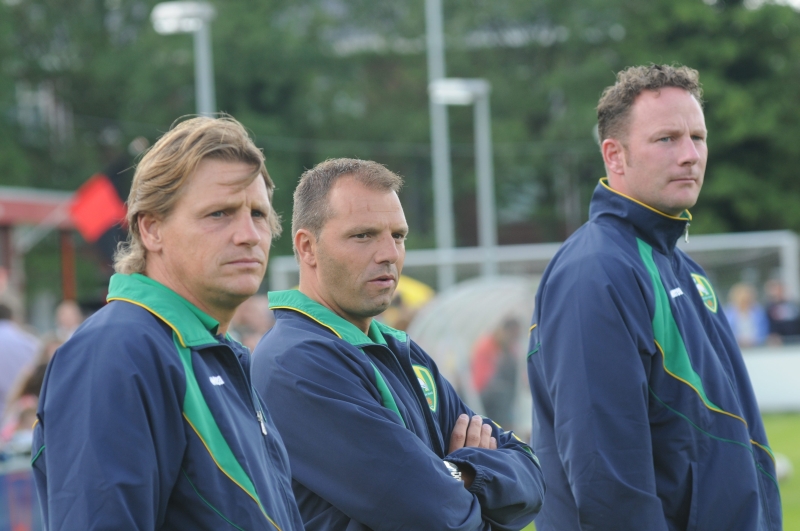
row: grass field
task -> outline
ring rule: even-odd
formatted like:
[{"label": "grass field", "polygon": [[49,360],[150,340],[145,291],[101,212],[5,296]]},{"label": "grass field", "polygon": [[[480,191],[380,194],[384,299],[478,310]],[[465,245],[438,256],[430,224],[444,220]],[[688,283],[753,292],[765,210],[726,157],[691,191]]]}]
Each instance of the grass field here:
[{"label": "grass field", "polygon": [[800,531],[800,414],[784,414],[782,415],[768,415],[764,417],[764,421],[770,445],[774,452],[782,454],[789,458],[795,470],[793,475],[780,483],[785,531]]},{"label": "grass field", "polygon": [[[765,415],[764,421],[770,445],[774,452],[782,454],[788,457],[795,469],[794,474],[780,484],[784,519],[784,531],[800,531],[800,414],[782,414],[780,415]],[[534,531],[536,527],[532,524],[522,531]]]}]

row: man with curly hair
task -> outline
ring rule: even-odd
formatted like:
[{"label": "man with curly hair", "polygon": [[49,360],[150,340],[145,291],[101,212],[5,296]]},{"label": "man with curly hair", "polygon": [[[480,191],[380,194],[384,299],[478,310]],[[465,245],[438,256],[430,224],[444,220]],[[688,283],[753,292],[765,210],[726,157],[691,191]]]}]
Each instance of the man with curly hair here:
[{"label": "man with curly hair", "polygon": [[742,356],[705,271],[676,246],[677,239],[687,235],[691,216],[687,210],[696,203],[704,178],[708,149],[698,72],[684,66],[652,65],[628,68],[618,74],[616,84],[604,90],[597,109],[601,150],[608,177],[600,180],[592,198],[589,221],[566,241],[546,270],[538,291],[531,330],[528,369],[534,407],[532,445],[540,459],[548,486],[547,499],[536,521],[538,531],[606,530],[611,531],[743,530],[780,531],[781,511],[774,462]]}]

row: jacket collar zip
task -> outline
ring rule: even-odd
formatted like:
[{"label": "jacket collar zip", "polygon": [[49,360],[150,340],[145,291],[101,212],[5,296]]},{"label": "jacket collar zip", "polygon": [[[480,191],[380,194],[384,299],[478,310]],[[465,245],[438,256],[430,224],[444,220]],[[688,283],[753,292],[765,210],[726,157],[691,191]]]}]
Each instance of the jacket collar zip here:
[{"label": "jacket collar zip", "polygon": [[679,238],[683,236],[688,243],[689,227],[692,217],[687,209],[678,216],[672,216],[659,211],[611,188],[607,182],[607,178],[602,178],[596,188],[592,198],[590,209],[590,218],[601,216],[614,216],[632,224],[641,238],[660,252],[667,255],[672,254]]},{"label": "jacket collar zip", "polygon": [[173,329],[183,346],[196,348],[221,344],[215,336],[220,323],[202,311],[177,293],[160,283],[141,274],[126,275],[122,274],[116,274],[111,277],[107,301],[122,300],[143,307],[164,322]]},{"label": "jacket collar zip", "polygon": [[335,313],[331,310],[297,290],[269,292],[270,308],[274,310],[291,310],[303,314],[327,328],[340,338],[357,347],[376,345],[388,346],[385,335],[405,343],[407,337],[406,333],[392,328],[374,319],[372,320],[367,334],[345,319]]}]

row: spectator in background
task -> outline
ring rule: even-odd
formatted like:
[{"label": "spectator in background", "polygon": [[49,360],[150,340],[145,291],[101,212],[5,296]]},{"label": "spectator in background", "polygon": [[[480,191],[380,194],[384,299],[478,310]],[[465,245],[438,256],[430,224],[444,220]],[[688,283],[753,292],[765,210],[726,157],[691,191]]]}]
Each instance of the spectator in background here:
[{"label": "spectator in background", "polygon": [[2,428],[0,428],[0,439],[3,444],[3,453],[9,454],[18,453],[30,453],[31,447],[32,421],[28,422],[29,412],[32,407],[34,418],[45,373],[49,362],[57,349],[63,342],[53,335],[42,340],[42,345],[35,360],[20,373],[9,391],[6,402],[6,406],[2,419]]},{"label": "spectator in background", "polygon": [[17,377],[24,368],[33,361],[39,346],[38,340],[32,335],[26,332],[14,322],[11,302],[6,301],[0,301],[0,411],[4,411],[6,406],[6,398]]},{"label": "spectator in background", "polygon": [[519,343],[521,328],[520,322],[515,317],[506,317],[493,331],[479,338],[474,345],[471,363],[471,369],[474,388],[480,395],[485,415],[507,429],[511,429],[512,412],[517,390],[517,380],[519,353]]},{"label": "spectator in background", "polygon": [[270,330],[274,323],[274,317],[272,312],[269,308],[269,300],[267,295],[254,295],[240,305],[237,309],[231,322],[231,334],[234,338],[252,351],[266,332]]},{"label": "spectator in background", "polygon": [[67,341],[84,320],[83,314],[78,304],[73,300],[63,300],[58,306],[55,313],[56,329],[56,335],[62,342]]},{"label": "spectator in background", "polygon": [[406,304],[402,295],[396,292],[390,303],[389,307],[376,318],[380,321],[395,329],[405,331],[407,330],[416,311],[412,309]]},{"label": "spectator in background", "polygon": [[773,344],[793,343],[800,341],[800,309],[796,302],[788,300],[784,285],[780,280],[771,279],[764,286],[768,301],[766,311],[769,324],[769,330],[768,343]]},{"label": "spectator in background", "polygon": [[740,347],[751,347],[763,345],[766,341],[769,329],[769,325],[766,312],[757,301],[757,294],[755,288],[751,285],[743,282],[733,285],[728,294],[728,305],[725,309],[725,314]]}]

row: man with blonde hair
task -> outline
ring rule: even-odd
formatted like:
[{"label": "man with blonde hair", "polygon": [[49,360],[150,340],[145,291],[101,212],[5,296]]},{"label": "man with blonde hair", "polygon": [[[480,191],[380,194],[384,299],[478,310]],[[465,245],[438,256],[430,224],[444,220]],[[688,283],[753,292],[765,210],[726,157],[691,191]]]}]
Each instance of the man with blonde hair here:
[{"label": "man with blonde hair", "polygon": [[528,355],[528,375],[533,398],[532,446],[540,456],[548,488],[548,499],[536,521],[537,531],[686,531],[780,531],[781,511],[774,461],[742,356],[705,271],[675,245],[680,237],[688,234],[690,214],[702,188],[708,152],[707,137],[698,72],[685,66],[649,65],[628,68],[617,75],[617,82],[604,91],[597,108],[599,136],[607,177],[599,181],[591,201],[589,221],[568,239],[547,267],[537,292]]},{"label": "man with blonde hair", "polygon": [[129,239],[115,257],[116,274],[110,282],[107,306],[88,319],[54,355],[45,377],[34,434],[34,476],[42,506],[45,529],[216,530],[220,529],[299,530],[303,529],[291,491],[288,461],[282,442],[263,403],[249,380],[249,352],[226,333],[236,308],[258,290],[266,270],[271,239],[279,233],[279,222],[271,204],[273,186],[261,153],[242,126],[230,117],[200,117],[178,123],[146,153],[136,169],[128,202]]}]

